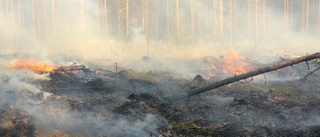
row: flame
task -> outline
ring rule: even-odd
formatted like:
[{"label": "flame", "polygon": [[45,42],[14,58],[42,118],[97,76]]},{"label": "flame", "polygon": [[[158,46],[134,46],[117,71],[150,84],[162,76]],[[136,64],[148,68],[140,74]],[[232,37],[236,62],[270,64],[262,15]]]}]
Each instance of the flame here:
[{"label": "flame", "polygon": [[225,73],[230,73],[234,74],[245,73],[253,69],[253,67],[249,65],[245,62],[245,58],[239,55],[238,54],[235,50],[231,49],[229,49],[227,53],[227,54],[224,59],[225,59],[223,64],[222,65],[224,74]]},{"label": "flame", "polygon": [[47,63],[32,61],[34,60],[22,60],[18,59],[13,61],[9,64],[14,68],[19,69],[26,69],[31,70],[37,73],[44,73],[55,72],[53,71],[57,68],[56,67],[48,65]]}]

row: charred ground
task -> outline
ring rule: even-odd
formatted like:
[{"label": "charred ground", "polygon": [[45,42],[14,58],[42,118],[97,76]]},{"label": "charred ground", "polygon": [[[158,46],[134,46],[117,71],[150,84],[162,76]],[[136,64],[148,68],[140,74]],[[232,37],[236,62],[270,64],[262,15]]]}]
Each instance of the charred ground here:
[{"label": "charred ground", "polygon": [[[108,70],[89,68],[83,65],[74,64],[69,66],[62,66],[49,74],[50,80],[35,80],[27,82],[38,87],[45,92],[34,93],[30,91],[18,92],[9,89],[1,95],[0,136],[123,136],[316,136],[320,135],[319,97],[319,76],[317,72],[305,78],[297,79],[296,75],[305,75],[306,65],[302,64],[280,70],[271,75],[279,79],[267,79],[256,77],[261,81],[248,83],[238,82],[188,98],[180,99],[187,96],[189,90],[220,79],[223,72],[216,72],[216,77],[204,78],[199,74],[192,79],[178,78],[174,73],[167,71],[158,71],[138,72],[131,70],[123,70],[116,73]],[[1,80],[5,84],[10,82],[12,78],[4,76]],[[310,65],[311,69],[319,67],[319,63],[314,62]],[[220,64],[219,59],[215,60]]]}]

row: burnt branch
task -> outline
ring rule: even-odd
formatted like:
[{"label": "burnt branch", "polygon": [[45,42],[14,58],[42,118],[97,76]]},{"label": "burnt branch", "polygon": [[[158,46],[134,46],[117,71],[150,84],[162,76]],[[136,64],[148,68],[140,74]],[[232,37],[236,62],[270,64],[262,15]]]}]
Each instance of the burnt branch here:
[{"label": "burnt branch", "polygon": [[217,82],[211,83],[205,85],[194,89],[189,92],[188,97],[202,93],[212,89],[215,89],[228,84],[233,83],[240,80],[249,78],[255,76],[265,73],[277,70],[288,66],[292,66],[299,63],[304,62],[311,60],[320,58],[320,52],[315,53],[310,55],[307,55],[290,60],[287,60],[279,62],[263,68],[259,68],[240,75],[235,75],[237,76],[227,78]]},{"label": "burnt branch", "polygon": [[320,69],[320,67],[318,67],[318,68],[314,70],[308,74],[302,79],[304,79],[309,76],[312,75],[312,74]]}]

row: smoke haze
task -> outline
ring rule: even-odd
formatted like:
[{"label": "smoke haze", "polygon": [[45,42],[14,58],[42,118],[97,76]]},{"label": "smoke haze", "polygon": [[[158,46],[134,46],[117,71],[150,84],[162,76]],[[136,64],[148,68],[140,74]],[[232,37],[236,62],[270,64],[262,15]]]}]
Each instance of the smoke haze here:
[{"label": "smoke haze", "polygon": [[[158,60],[177,58],[187,59],[208,56],[216,56],[223,55],[227,49],[232,48],[242,54],[250,57],[263,55],[272,56],[279,54],[296,54],[301,55],[319,50],[318,44],[319,29],[318,12],[317,2],[310,3],[307,16],[300,2],[290,3],[288,9],[283,9],[284,2],[275,2],[261,0],[245,2],[233,1],[194,1],[191,7],[191,1],[160,1],[148,3],[149,17],[140,15],[147,10],[139,7],[143,6],[147,9],[146,4],[139,1],[130,1],[127,10],[125,1],[106,1],[106,7],[103,1],[68,0],[40,1],[9,1],[1,0],[0,37],[2,54],[18,52],[36,56],[40,58],[47,58],[57,53],[89,60],[104,59],[114,62],[140,61],[141,57],[148,56],[147,47],[149,46],[149,56]],[[194,25],[193,36],[191,26],[193,21]],[[178,2],[178,15],[176,11],[176,2]],[[147,46],[147,37],[148,33],[149,45]],[[303,18],[309,17],[307,21]]]}]

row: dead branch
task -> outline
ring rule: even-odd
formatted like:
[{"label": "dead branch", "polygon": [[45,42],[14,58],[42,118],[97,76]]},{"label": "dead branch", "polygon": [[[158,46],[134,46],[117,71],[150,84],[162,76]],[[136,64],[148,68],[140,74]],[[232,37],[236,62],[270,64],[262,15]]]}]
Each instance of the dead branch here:
[{"label": "dead branch", "polygon": [[311,75],[315,72],[319,70],[320,68],[319,66],[318,68],[312,71],[303,78],[304,79]]},{"label": "dead branch", "polygon": [[320,58],[320,52],[315,53],[310,55],[307,55],[293,59],[289,60],[282,61],[278,63],[273,64],[269,66],[265,67],[250,71],[246,73],[239,75],[235,75],[234,77],[230,77],[217,82],[211,83],[205,85],[194,89],[189,92],[188,97],[205,92],[212,89],[218,88],[225,85],[235,82],[240,80],[245,79],[262,74],[268,72],[274,71],[288,66],[293,66],[291,65],[297,64],[301,62],[305,62],[311,60]]}]

